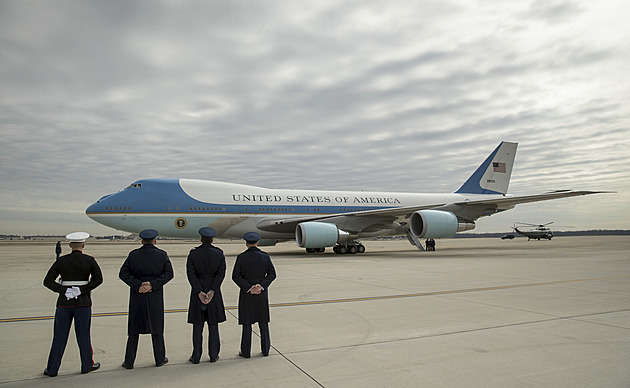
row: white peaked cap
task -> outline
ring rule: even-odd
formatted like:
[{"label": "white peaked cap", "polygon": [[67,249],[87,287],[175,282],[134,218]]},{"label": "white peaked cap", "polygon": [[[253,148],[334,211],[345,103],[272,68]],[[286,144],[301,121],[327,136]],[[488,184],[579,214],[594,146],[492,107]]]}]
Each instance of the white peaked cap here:
[{"label": "white peaked cap", "polygon": [[85,232],[74,232],[67,235],[65,238],[71,242],[85,242],[87,238],[91,237],[90,236],[89,233]]}]

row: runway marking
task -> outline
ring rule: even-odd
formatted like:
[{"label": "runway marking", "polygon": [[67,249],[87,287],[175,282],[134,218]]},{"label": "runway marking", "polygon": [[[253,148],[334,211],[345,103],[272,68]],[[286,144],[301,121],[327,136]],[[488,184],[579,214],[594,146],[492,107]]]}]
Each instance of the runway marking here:
[{"label": "runway marking", "polygon": [[[606,280],[625,279],[630,278],[630,275],[623,276],[581,279],[565,280],[546,282],[522,284],[498,286],[453,290],[404,294],[366,297],[346,298],[297,302],[271,303],[269,307],[288,307],[312,305],[355,302],[417,297],[443,295],[497,290],[541,286],[571,283]],[[55,316],[36,316],[34,317],[26,317],[8,318],[0,319],[0,323],[24,322],[48,320],[53,320]],[[105,317],[126,316],[129,312],[111,312],[107,313],[93,313],[91,317]],[[173,309],[165,310],[165,314],[180,313],[186,313],[189,309]],[[239,306],[226,306],[225,310],[236,310]]]}]

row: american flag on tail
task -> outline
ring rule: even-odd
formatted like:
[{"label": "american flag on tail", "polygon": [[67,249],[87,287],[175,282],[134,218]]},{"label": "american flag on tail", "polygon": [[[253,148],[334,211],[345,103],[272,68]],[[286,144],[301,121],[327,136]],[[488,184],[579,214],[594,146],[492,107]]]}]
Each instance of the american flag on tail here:
[{"label": "american flag on tail", "polygon": [[493,171],[496,172],[502,173],[506,173],[506,163],[498,162],[493,162]]}]

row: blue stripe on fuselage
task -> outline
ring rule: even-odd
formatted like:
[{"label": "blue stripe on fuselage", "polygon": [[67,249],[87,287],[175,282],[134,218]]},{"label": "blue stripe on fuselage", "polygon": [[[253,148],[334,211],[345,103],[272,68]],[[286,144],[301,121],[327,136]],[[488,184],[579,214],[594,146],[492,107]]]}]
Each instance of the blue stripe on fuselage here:
[{"label": "blue stripe on fuselage", "polygon": [[331,214],[390,208],[395,206],[324,206],[316,204],[304,205],[278,205],[274,206],[252,203],[245,205],[232,205],[199,201],[186,194],[181,187],[178,179],[142,179],[117,193],[105,196],[85,210],[87,214],[96,213],[143,213],[202,214],[206,213],[219,214],[319,214]]}]

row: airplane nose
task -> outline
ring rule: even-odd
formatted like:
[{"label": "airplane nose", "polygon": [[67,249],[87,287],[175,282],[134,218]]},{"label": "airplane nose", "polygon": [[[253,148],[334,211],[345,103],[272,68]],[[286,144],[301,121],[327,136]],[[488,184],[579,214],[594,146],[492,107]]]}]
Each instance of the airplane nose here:
[{"label": "airplane nose", "polygon": [[85,211],[87,215],[91,218],[90,213],[94,213],[103,212],[105,209],[105,205],[103,204],[103,200],[112,196],[114,194],[110,194],[102,197],[96,202],[90,205]]},{"label": "airplane nose", "polygon": [[91,218],[91,213],[95,213],[101,211],[102,207],[103,206],[98,203],[100,202],[96,202],[92,204],[85,210],[86,215]]}]

